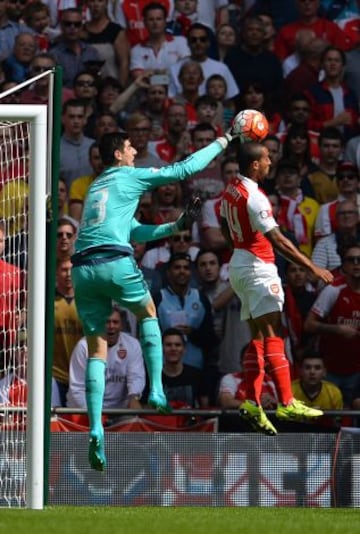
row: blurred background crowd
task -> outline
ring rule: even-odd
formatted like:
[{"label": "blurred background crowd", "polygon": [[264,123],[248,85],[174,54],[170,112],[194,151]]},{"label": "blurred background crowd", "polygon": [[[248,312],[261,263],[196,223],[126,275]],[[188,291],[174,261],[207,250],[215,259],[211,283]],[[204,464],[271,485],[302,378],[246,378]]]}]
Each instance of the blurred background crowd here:
[{"label": "blurred background crowd", "polygon": [[[263,142],[268,148],[273,165],[263,185],[281,230],[318,265],[335,271],[334,285],[324,288],[315,283],[305,269],[276,257],[286,296],[283,324],[295,395],[307,404],[325,409],[360,408],[360,119],[360,6],[358,0],[157,0],[0,0],[0,93],[61,64],[63,74],[60,157],[59,206],[56,254],[55,342],[53,361],[53,406],[86,407],[84,377],[87,349],[76,310],[71,279],[71,256],[87,189],[103,169],[97,143],[104,133],[125,130],[137,151],[135,167],[158,167],[183,159],[225,132],[237,112],[248,107],[265,113],[271,130]],[[142,196],[136,217],[143,223],[175,221],[194,192],[202,197],[202,215],[192,228],[163,241],[146,244],[133,243],[135,259],[151,289],[157,308],[163,336],[163,382],[169,400],[175,408],[238,407],[245,395],[240,359],[250,337],[247,325],[240,320],[241,303],[229,286],[227,266],[231,252],[220,230],[219,209],[221,195],[227,181],[239,171],[234,146],[182,185],[170,183]],[[109,348],[104,407],[142,409],[148,385],[133,315],[115,306],[106,326]],[[4,129],[1,140],[0,237],[4,271],[21,258],[20,272],[26,269],[26,207],[27,183],[26,162],[13,162],[10,134]],[[45,76],[0,100],[0,106],[8,103],[47,104],[49,96],[49,77]],[[270,376],[264,383],[263,408],[275,408],[278,399]],[[2,384],[15,380],[11,373],[4,372]],[[20,198],[23,191],[22,206],[9,203],[9,198]],[[26,348],[26,339],[18,348],[21,358]]]}]

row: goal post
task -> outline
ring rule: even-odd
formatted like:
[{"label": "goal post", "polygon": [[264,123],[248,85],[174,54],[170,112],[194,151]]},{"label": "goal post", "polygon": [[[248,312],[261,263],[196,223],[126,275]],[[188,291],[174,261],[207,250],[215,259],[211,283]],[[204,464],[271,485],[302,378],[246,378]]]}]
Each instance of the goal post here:
[{"label": "goal post", "polygon": [[[27,260],[27,272],[26,323],[28,356],[26,377],[27,385],[27,392],[25,464],[25,505],[30,508],[37,509],[43,508],[44,498],[44,377],[45,361],[45,334],[46,230],[47,166],[47,105],[26,105],[2,104],[0,108],[0,120],[2,125],[7,128],[11,127],[11,123],[28,123],[29,143],[28,233]],[[21,496],[17,496],[18,502],[22,500]]]}]

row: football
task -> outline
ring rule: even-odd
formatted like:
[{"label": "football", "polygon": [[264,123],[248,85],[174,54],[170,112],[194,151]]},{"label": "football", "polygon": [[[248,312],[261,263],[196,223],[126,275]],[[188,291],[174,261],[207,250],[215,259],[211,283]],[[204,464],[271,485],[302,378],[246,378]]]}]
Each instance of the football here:
[{"label": "football", "polygon": [[247,109],[239,112],[234,118],[232,127],[234,132],[239,135],[241,142],[250,141],[259,142],[267,136],[269,131],[269,125],[265,116],[259,111],[251,109]]}]

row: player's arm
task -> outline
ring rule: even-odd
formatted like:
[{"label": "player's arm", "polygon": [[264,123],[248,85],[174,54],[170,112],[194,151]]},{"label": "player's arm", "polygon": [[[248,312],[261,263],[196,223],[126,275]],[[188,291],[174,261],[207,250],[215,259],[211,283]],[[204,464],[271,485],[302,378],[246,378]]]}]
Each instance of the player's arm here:
[{"label": "player's arm", "polygon": [[288,260],[304,267],[308,269],[318,278],[327,283],[331,283],[333,280],[333,276],[328,270],[321,268],[316,265],[306,256],[299,251],[290,240],[285,237],[281,232],[277,226],[265,233],[265,235],[275,249]]},{"label": "player's arm", "polygon": [[193,222],[198,218],[201,208],[201,202],[199,197],[194,196],[187,204],[184,211],[180,215],[176,221],[159,225],[149,225],[141,224],[134,217],[131,224],[130,239],[139,243],[162,239],[187,229],[191,229]]},{"label": "player's arm", "polygon": [[181,181],[206,168],[208,164],[224,151],[232,140],[239,137],[231,132],[227,132],[223,136],[219,137],[207,146],[193,153],[182,161],[156,169],[136,169],[137,176],[144,182],[147,182],[147,186],[151,188],[166,184],[170,182]]}]

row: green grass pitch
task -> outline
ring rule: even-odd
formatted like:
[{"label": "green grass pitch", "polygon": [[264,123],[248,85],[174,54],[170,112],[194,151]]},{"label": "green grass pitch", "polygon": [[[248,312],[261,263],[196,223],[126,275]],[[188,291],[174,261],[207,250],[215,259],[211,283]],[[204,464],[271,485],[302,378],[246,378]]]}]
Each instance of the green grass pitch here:
[{"label": "green grass pitch", "polygon": [[4,509],[0,510],[0,533],[33,534],[176,534],[320,534],[355,534],[360,531],[359,511],[355,509],[264,508],[231,508],[179,507],[175,508],[147,507],[47,507],[43,510],[30,510]]}]

